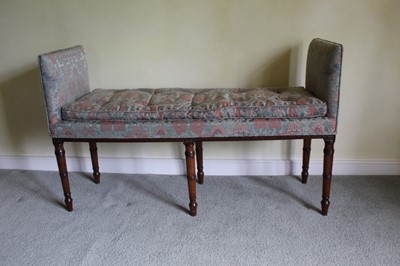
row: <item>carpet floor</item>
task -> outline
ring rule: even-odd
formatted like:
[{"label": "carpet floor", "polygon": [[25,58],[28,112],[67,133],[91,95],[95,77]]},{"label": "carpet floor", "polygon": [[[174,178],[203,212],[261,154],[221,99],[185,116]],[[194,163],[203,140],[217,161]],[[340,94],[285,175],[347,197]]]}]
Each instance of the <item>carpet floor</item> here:
[{"label": "carpet floor", "polygon": [[188,195],[186,178],[181,176],[102,174],[101,185],[94,184],[89,173],[70,173],[70,182],[75,211],[69,213],[64,208],[61,184],[57,172],[8,170],[0,170],[0,265],[400,265],[400,176],[334,176],[332,181],[331,204],[328,217],[319,214],[323,178],[311,175],[307,185],[302,185],[298,177],[282,176],[205,176],[205,184],[197,186],[198,215],[192,218],[188,213]]}]

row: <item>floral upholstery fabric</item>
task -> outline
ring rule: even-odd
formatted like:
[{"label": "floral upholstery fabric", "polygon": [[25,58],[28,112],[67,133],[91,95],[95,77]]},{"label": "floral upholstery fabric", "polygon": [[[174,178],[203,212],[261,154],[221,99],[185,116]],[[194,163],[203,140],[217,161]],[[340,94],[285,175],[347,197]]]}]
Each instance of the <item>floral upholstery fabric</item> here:
[{"label": "floral upholstery fabric", "polygon": [[255,118],[308,118],[325,116],[327,108],[326,104],[301,87],[293,88],[268,88],[246,89],[155,89],[105,90],[98,89],[70,104],[62,108],[62,119],[67,120],[95,120],[106,121],[110,120],[117,121],[146,120],[175,119],[184,119],[188,118],[199,119]]},{"label": "floral upholstery fabric", "polygon": [[341,44],[336,43],[316,38],[311,42],[308,50],[306,74],[306,88],[321,100],[327,102],[328,106],[327,115],[330,117],[337,117],[338,115],[339,100],[342,62],[343,52],[343,48]]},{"label": "floral upholstery fabric", "polygon": [[44,91],[48,121],[50,132],[53,125],[61,119],[61,108],[67,104],[72,102],[84,95],[90,92],[89,86],[88,69],[84,51],[81,46],[76,46],[71,48],[60,50],[50,53],[40,55],[38,59],[41,73],[41,78]]},{"label": "floral upholstery fabric", "polygon": [[191,118],[202,119],[211,119],[218,118],[222,119],[229,118],[307,118],[325,116],[327,109],[326,104],[301,87],[295,87],[291,88],[267,88],[245,89],[207,89],[201,90],[195,95],[191,114]]},{"label": "floral upholstery fabric", "polygon": [[313,136],[332,135],[336,134],[336,119],[324,117],[319,118],[297,119],[227,119],[223,120],[219,119],[209,119],[211,120],[197,119],[161,120],[149,121],[143,120],[129,121],[61,121],[54,126],[53,131],[53,136],[59,138],[70,138],[89,139],[93,138],[104,139],[112,138],[121,139],[136,139],[140,140],[153,139],[177,139],[212,138],[243,137],[287,136]]},{"label": "floral upholstery fabric", "polygon": [[87,66],[83,48],[78,46],[38,56],[46,105],[50,135],[54,138],[73,139],[165,139],[176,140],[202,138],[220,138],[286,136],[319,136],[336,134],[342,55],[342,45],[315,38],[310,44],[307,61],[306,80],[306,88],[299,87],[289,88],[221,89],[150,89],[118,90],[100,89],[90,92]]}]

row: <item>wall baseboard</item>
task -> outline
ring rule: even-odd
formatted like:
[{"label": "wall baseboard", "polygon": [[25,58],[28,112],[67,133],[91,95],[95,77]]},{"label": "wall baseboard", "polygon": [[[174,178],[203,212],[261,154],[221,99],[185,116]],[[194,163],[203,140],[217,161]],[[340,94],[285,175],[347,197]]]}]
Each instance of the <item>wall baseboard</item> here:
[{"label": "wall baseboard", "polygon": [[[205,159],[204,163],[206,175],[300,175],[301,171],[301,160],[273,160],[223,159]],[[184,159],[131,158],[99,157],[100,172],[109,173],[153,174],[181,175],[185,175],[185,163]],[[334,160],[333,175],[400,175],[400,161],[390,160]],[[38,170],[49,171],[58,171],[55,158],[50,156],[0,156],[0,169]],[[89,157],[67,157],[68,170],[74,172],[92,172],[91,162]],[[310,160],[310,175],[322,175],[322,160]]]}]

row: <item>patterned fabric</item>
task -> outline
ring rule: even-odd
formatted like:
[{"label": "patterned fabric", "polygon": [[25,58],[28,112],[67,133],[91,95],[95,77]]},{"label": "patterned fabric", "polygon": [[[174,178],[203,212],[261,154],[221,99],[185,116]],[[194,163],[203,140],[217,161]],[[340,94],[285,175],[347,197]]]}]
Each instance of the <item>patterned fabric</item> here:
[{"label": "patterned fabric", "polygon": [[74,101],[84,95],[90,92],[89,86],[88,71],[84,52],[82,46],[76,46],[74,47],[45,54],[39,56],[39,63],[41,74],[42,83],[44,91],[48,120],[49,130],[52,131],[53,125],[57,123],[61,118],[61,108],[66,105]]},{"label": "patterned fabric", "polygon": [[221,89],[169,89],[95,90],[90,93],[87,67],[83,48],[78,46],[38,56],[42,78],[50,135],[54,138],[77,139],[135,139],[139,140],[154,139],[175,139],[249,137],[290,136],[320,136],[336,134],[342,55],[342,45],[319,39],[314,39],[310,44],[307,61],[306,82],[306,89],[301,87],[289,88]]},{"label": "patterned fabric", "polygon": [[107,139],[111,138],[122,139],[136,139],[140,140],[153,139],[185,139],[200,138],[253,137],[278,136],[308,136],[336,135],[336,119],[324,117],[322,118],[296,119],[230,119],[222,120],[218,119],[210,120],[195,120],[191,119],[171,120],[157,120],[153,121],[139,120],[129,122],[125,121],[61,121],[54,126],[54,133],[53,137],[62,138],[94,138]]},{"label": "patterned fabric", "polygon": [[327,108],[326,104],[301,87],[294,88],[269,88],[245,89],[164,89],[104,90],[98,89],[76,101],[62,108],[62,116],[64,120],[98,120],[103,121],[112,120],[116,121],[147,120],[174,119],[184,119],[188,118],[201,119],[253,118],[308,118],[325,116]]},{"label": "patterned fabric", "polygon": [[191,117],[197,119],[211,119],[218,118],[222,119],[229,118],[307,118],[325,116],[327,108],[326,104],[301,87],[295,87],[291,88],[267,88],[245,89],[207,89],[201,90],[195,95],[192,108]]},{"label": "patterned fabric", "polygon": [[314,39],[310,44],[307,59],[306,82],[306,88],[320,99],[328,103],[327,117],[337,117],[338,113],[340,86],[342,60],[343,52],[343,48],[341,44],[336,43],[320,39]]}]

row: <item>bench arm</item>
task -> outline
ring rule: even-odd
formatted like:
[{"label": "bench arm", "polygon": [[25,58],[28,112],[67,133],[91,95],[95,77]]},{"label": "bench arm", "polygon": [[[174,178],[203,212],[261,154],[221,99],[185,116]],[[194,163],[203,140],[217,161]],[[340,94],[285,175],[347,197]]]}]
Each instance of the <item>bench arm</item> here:
[{"label": "bench arm", "polygon": [[84,50],[81,45],[44,54],[38,56],[42,85],[44,92],[46,108],[49,129],[51,136],[53,131],[52,128],[58,121],[62,119],[61,114],[61,108],[65,105],[74,101],[78,98],[90,92],[89,84],[88,71]]},{"label": "bench arm", "polygon": [[307,57],[306,80],[306,89],[313,93],[317,97],[326,102],[328,107],[327,116],[333,118],[337,118],[338,113],[340,86],[342,62],[343,46],[340,44],[320,39],[314,39],[310,44]]}]

